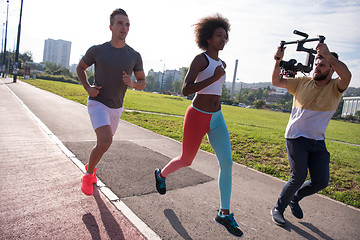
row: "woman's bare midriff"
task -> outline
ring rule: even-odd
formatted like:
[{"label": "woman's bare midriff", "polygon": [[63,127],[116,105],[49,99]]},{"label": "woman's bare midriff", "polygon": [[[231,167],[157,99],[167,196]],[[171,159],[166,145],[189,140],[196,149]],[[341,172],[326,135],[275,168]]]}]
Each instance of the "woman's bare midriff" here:
[{"label": "woman's bare midriff", "polygon": [[196,95],[193,101],[193,106],[203,111],[210,112],[216,112],[220,110],[221,108],[221,96],[216,95],[200,94],[196,94]]}]

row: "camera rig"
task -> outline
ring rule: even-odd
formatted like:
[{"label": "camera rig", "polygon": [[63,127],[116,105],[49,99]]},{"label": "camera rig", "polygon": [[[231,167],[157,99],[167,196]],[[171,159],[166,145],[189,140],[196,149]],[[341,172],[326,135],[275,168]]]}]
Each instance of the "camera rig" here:
[{"label": "camera rig", "polygon": [[311,48],[305,48],[304,45],[307,42],[319,41],[319,43],[324,43],[325,37],[320,35],[319,34],[318,38],[314,38],[308,39],[308,34],[296,30],[295,29],[293,33],[301,36],[305,38],[303,39],[289,42],[281,41],[280,46],[282,52],[284,46],[290,44],[297,44],[297,48],[296,51],[303,52],[307,52],[307,57],[305,66],[304,64],[298,63],[295,59],[291,59],[288,61],[281,61],[280,63],[281,71],[281,75],[284,75],[288,77],[294,77],[299,71],[303,73],[309,73],[312,71],[315,57],[314,54],[318,53],[317,52],[317,51]]}]

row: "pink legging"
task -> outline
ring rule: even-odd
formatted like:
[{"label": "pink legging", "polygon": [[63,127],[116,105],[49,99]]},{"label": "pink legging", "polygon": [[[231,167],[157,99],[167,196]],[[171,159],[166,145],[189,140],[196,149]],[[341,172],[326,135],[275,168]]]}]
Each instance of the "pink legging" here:
[{"label": "pink legging", "polygon": [[198,109],[191,105],[187,110],[184,121],[183,132],[182,151],[181,155],[171,160],[161,171],[161,175],[165,177],[183,167],[186,167],[191,165],[196,155],[201,143],[203,136],[207,134],[210,143],[215,152],[220,166],[219,177],[219,185],[221,201],[221,209],[229,209],[230,205],[230,201],[232,180],[232,165],[233,163],[231,153],[231,147],[229,133],[224,119],[221,110],[217,112],[211,113],[205,112]]}]

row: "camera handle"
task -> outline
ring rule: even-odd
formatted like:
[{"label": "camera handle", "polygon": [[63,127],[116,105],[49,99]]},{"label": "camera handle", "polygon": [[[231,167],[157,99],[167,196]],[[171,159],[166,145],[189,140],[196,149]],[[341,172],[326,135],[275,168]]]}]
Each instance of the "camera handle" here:
[{"label": "camera handle", "polygon": [[[299,51],[308,52],[306,60],[305,65],[299,64],[301,63],[298,64],[302,72],[304,73],[304,72],[308,73],[312,71],[315,57],[316,56],[312,55],[317,53],[317,51],[311,48],[305,48],[304,45],[307,42],[319,41],[319,43],[324,43],[325,37],[320,35],[318,38],[306,39],[308,38],[308,34],[296,30],[295,29],[293,33],[304,37],[304,39],[300,40],[287,42],[283,41],[280,42],[280,48],[282,52],[284,47],[284,46],[290,44],[297,44],[297,48],[296,51]],[[281,58],[277,57],[276,59],[278,60]]]},{"label": "camera handle", "polygon": [[[318,36],[318,38],[306,39],[308,38],[308,34],[296,30],[292,33],[305,37],[304,39],[300,40],[287,42],[283,41],[280,42],[280,48],[282,52],[284,47],[284,46],[290,44],[298,44],[297,47],[296,51],[303,51],[308,53],[311,54],[311,53],[316,54],[317,52],[316,50],[304,48],[304,43],[309,42],[315,41],[319,41],[319,43],[324,43],[325,37],[321,35]],[[278,57],[275,59],[279,60],[280,58]]]},{"label": "camera handle", "polygon": [[306,48],[302,45],[307,42],[319,41],[319,43],[324,43],[325,37],[323,36],[319,36],[318,38],[306,39],[302,40],[298,40],[298,43],[296,51],[308,52],[305,64],[303,67],[302,73],[303,72],[309,73],[312,71],[315,57],[314,54],[318,53],[317,52],[317,51],[311,48]]}]

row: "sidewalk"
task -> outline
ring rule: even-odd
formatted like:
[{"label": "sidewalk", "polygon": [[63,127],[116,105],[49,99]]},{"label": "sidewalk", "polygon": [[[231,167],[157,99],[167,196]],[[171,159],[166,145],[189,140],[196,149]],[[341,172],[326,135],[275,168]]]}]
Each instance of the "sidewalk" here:
[{"label": "sidewalk", "polygon": [[2,183],[0,189],[0,239],[145,239],[139,232],[98,190],[94,190],[94,197],[87,197],[80,191],[80,180],[82,173],[59,148],[39,125],[30,115],[11,92],[0,78],[0,166]]},{"label": "sidewalk", "polygon": [[[87,162],[89,152],[94,143],[95,139],[85,106],[31,86],[20,81],[14,84],[9,80],[2,80],[9,84],[3,84],[0,79],[0,158],[1,176],[5,183],[1,186],[0,225],[0,236],[12,237],[21,236],[25,239],[50,239],[62,238],[71,239],[115,239],[115,235],[122,239],[142,239],[140,234],[131,235],[131,223],[127,222],[117,209],[100,193],[95,192],[94,197],[87,197],[80,192],[81,172],[29,115],[10,92],[10,88],[24,103],[77,159],[83,163]],[[153,172],[156,167],[162,167],[181,152],[181,143],[121,120],[112,145],[99,164],[97,174],[99,178],[111,191],[111,203],[121,202],[132,210],[141,221],[162,239],[236,239],[214,221],[219,204],[218,175],[218,163],[214,155],[200,150],[191,167],[182,169],[167,178],[168,193],[160,196],[155,189]],[[301,201],[305,217],[300,220],[293,217],[288,208],[284,214],[288,223],[283,229],[272,222],[269,211],[273,206],[285,182],[238,164],[233,165],[233,186],[231,204],[231,210],[244,233],[244,239],[360,239],[360,210],[316,194]],[[25,193],[19,192],[25,188],[29,190]],[[73,238],[71,232],[78,234]],[[115,224],[115,230],[110,229]]]}]

